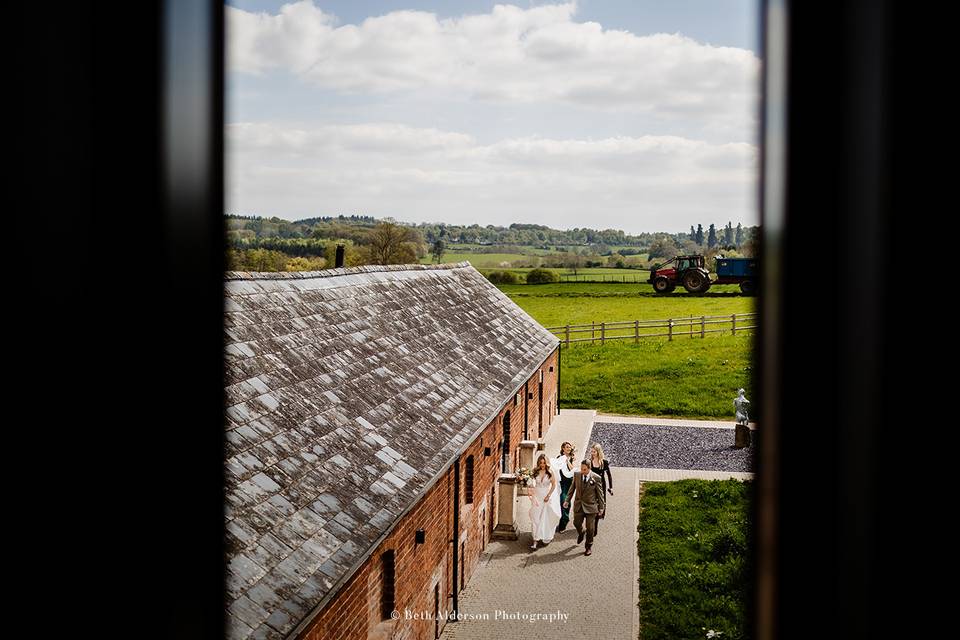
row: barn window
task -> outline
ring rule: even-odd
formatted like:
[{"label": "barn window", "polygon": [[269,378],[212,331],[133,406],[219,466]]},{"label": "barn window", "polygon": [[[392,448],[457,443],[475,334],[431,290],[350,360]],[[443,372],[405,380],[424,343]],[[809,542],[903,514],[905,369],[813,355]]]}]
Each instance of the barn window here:
[{"label": "barn window", "polygon": [[381,619],[385,620],[390,618],[395,608],[395,558],[394,551],[390,550],[383,553],[381,557]]},{"label": "barn window", "polygon": [[465,502],[468,504],[472,504],[474,500],[474,456],[472,455],[466,459],[465,478]]},{"label": "barn window", "polygon": [[503,473],[510,473],[509,462],[510,425],[510,412],[507,411],[503,418],[502,431],[502,436],[503,438],[501,446],[502,465],[501,469]]}]

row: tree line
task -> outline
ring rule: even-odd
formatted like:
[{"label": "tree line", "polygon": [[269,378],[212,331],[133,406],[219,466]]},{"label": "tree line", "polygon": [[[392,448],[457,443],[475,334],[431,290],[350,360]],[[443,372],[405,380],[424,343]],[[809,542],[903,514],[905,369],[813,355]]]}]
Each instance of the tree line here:
[{"label": "tree line", "polygon": [[422,237],[415,229],[390,222],[380,222],[369,226],[364,224],[362,232],[327,238],[313,237],[306,238],[276,237],[251,238],[228,236],[226,268],[233,271],[310,271],[334,267],[337,245],[344,246],[344,266],[356,266],[370,264],[404,264],[418,262],[426,253],[426,247]]},{"label": "tree line", "polygon": [[231,215],[226,217],[227,251],[227,269],[248,271],[316,270],[333,266],[336,246],[345,245],[347,266],[370,264],[399,264],[417,262],[428,254],[438,263],[450,248],[478,253],[513,253],[520,247],[548,250],[550,255],[532,258],[530,266],[564,266],[574,270],[598,266],[645,269],[649,261],[670,259],[676,255],[700,253],[712,257],[719,253],[734,256],[752,256],[757,242],[758,227],[733,226],[731,221],[719,229],[711,223],[705,232],[703,225],[691,226],[689,233],[654,232],[629,235],[620,230],[596,230],[590,229],[556,230],[540,225],[514,223],[508,227],[471,225],[467,226],[434,223],[402,224],[390,218],[376,219],[370,216],[346,215],[317,217],[294,221],[271,218]]},{"label": "tree line", "polygon": [[[506,227],[494,225],[462,225],[439,223],[402,224],[391,218],[377,219],[371,216],[355,215],[321,216],[294,221],[253,216],[227,215],[228,238],[250,242],[269,238],[292,239],[313,239],[346,238],[361,244],[366,233],[380,222],[387,222],[415,229],[427,245],[442,239],[446,245],[471,244],[486,246],[528,246],[542,248],[597,246],[635,247],[639,250],[646,250],[663,234],[652,232],[628,234],[622,230],[581,228],[561,230],[535,224],[514,223]],[[739,223],[735,229],[729,221],[721,233],[736,236],[724,239],[724,243],[742,245],[744,229]],[[688,237],[704,246],[703,226],[699,224],[697,230],[692,227]],[[715,226],[710,224],[710,235],[716,236]],[[680,236],[685,234],[666,234]]]}]

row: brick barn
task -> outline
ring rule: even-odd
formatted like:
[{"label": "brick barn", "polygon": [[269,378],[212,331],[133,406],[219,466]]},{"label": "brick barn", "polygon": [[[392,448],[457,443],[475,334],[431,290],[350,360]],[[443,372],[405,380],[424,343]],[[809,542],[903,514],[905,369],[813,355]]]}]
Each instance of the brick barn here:
[{"label": "brick barn", "polygon": [[521,441],[545,436],[557,411],[558,341],[466,262],[454,265],[371,266],[304,273],[227,273],[225,286],[226,430],[225,466],[226,614],[229,638],[305,638],[309,639],[436,638],[446,621],[391,619],[392,610],[421,614],[452,611],[498,521],[500,475],[515,471]]}]

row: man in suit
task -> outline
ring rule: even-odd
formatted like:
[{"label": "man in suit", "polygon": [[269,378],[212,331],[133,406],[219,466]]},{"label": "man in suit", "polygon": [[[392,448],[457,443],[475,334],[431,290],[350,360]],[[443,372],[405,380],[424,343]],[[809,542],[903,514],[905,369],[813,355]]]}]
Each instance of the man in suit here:
[{"label": "man in suit", "polygon": [[[586,537],[586,546],[585,555],[591,555],[597,515],[602,515],[605,508],[605,495],[601,479],[597,474],[592,473],[589,460],[583,460],[580,467],[580,471],[575,473],[573,484],[571,489],[574,497],[569,496],[563,507],[567,508],[572,501],[574,508],[574,525],[578,532],[577,545]],[[582,527],[586,519],[586,530]]]}]

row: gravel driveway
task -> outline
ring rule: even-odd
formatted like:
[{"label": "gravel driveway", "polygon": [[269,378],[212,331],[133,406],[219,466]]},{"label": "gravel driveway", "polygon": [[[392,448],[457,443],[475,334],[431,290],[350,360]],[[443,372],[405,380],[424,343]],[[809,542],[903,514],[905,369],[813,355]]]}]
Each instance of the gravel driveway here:
[{"label": "gravel driveway", "polygon": [[649,468],[715,471],[753,472],[752,452],[753,446],[738,450],[733,448],[734,430],[704,427],[690,427],[598,422],[594,424],[591,441],[600,443],[611,466]]}]

